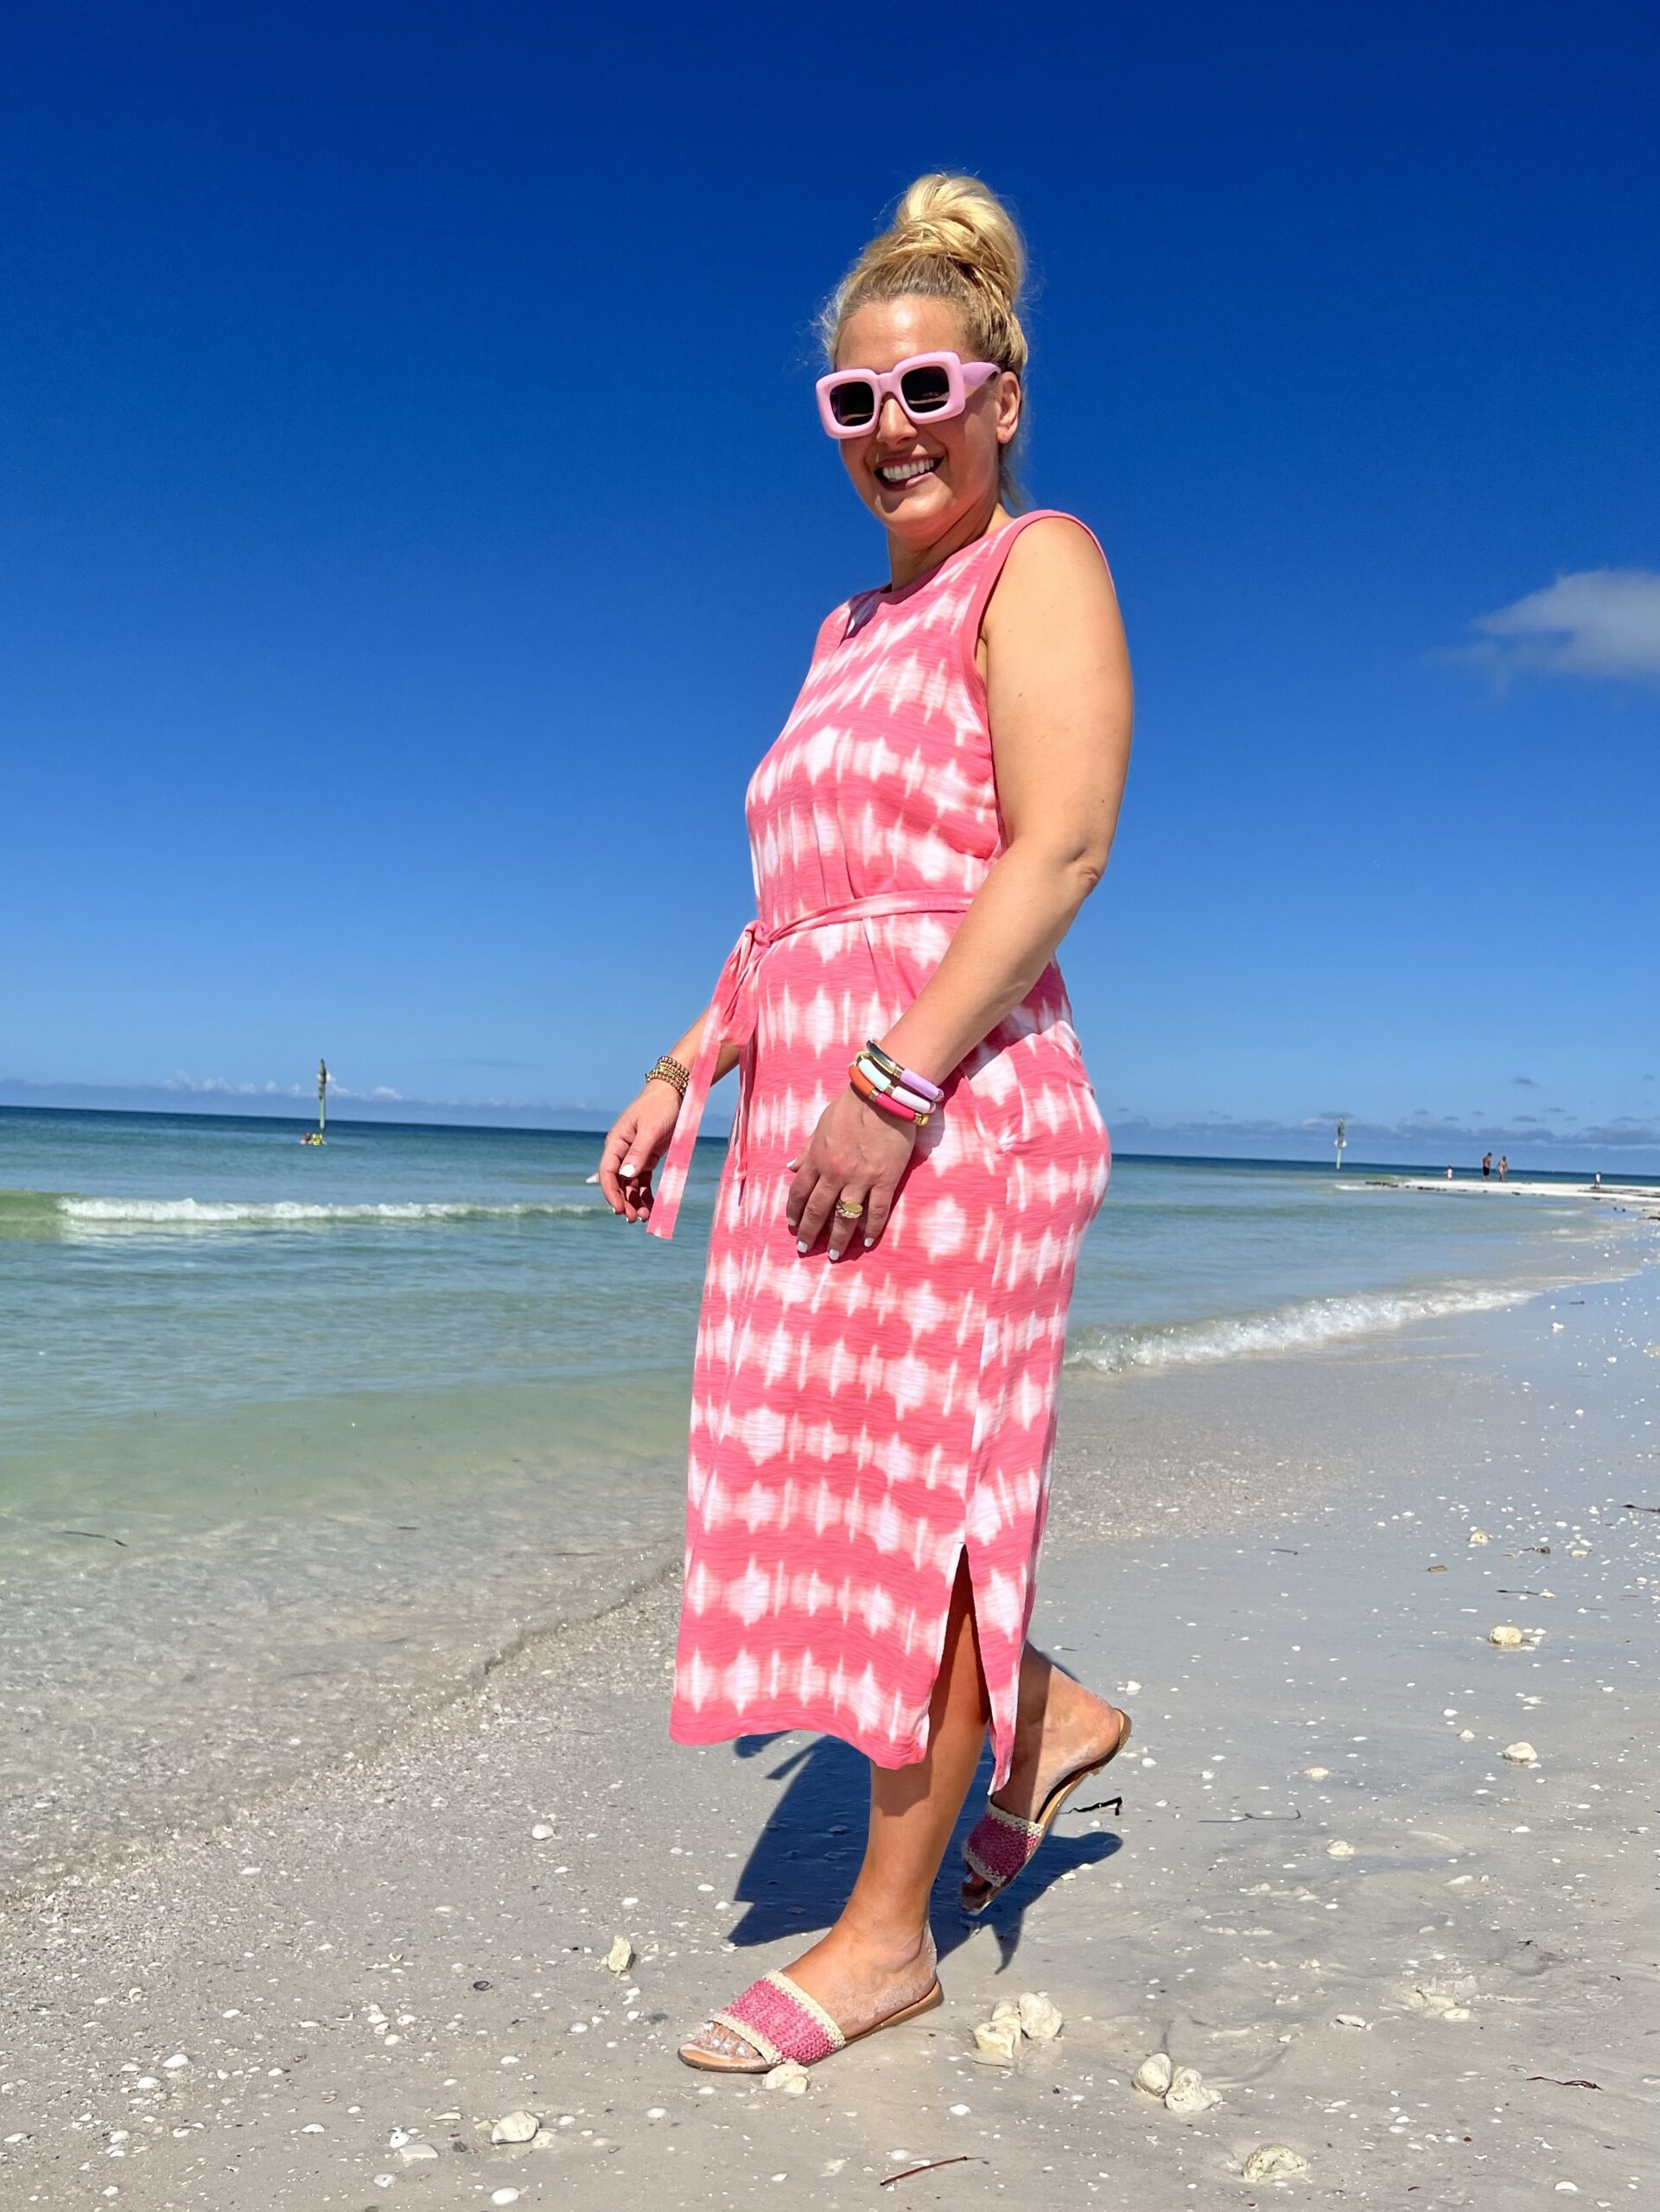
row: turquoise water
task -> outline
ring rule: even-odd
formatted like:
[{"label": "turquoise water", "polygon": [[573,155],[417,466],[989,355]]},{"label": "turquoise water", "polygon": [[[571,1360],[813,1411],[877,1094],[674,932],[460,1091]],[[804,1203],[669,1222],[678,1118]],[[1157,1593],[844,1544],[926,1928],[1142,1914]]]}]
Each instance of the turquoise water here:
[{"label": "turquoise water", "polygon": [[[667,1247],[614,1220],[590,1185],[596,1135],[338,1125],[321,1150],[300,1146],[298,1125],[253,1119],[0,1112],[0,1695],[12,1718],[0,1745],[0,1797],[29,1807],[0,1863],[60,1866],[372,1742],[402,1712],[455,1685],[520,1635],[590,1611],[675,1557],[690,1356],[718,1147],[703,1147],[678,1236]],[[1081,1262],[1069,1356],[1080,1388],[1110,1388],[1123,1372],[1284,1352],[1521,1300],[1547,1283],[1612,1271],[1626,1224],[1571,1196],[1439,1198],[1326,1171],[1122,1160]]]}]

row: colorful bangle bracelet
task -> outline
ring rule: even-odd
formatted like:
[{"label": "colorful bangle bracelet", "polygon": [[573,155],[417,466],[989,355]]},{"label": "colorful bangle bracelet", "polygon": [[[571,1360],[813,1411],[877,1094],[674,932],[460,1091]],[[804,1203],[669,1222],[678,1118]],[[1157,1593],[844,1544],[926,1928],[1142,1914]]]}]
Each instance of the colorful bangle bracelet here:
[{"label": "colorful bangle bracelet", "polygon": [[867,1039],[865,1052],[878,1065],[889,1072],[899,1081],[932,1104],[938,1104],[944,1099],[943,1089],[916,1071],[902,1066],[874,1039]]},{"label": "colorful bangle bracelet", "polygon": [[889,1113],[894,1116],[919,1128],[925,1125],[930,1117],[926,1111],[919,1111],[900,1105],[890,1095],[876,1090],[855,1063],[849,1068],[849,1078],[855,1093],[868,1103]]},{"label": "colorful bangle bracelet", "polygon": [[861,1053],[854,1064],[873,1087],[910,1111],[925,1114],[931,1112],[935,1103],[907,1089],[896,1078],[870,1059],[868,1054]]},{"label": "colorful bangle bracelet", "polygon": [[659,1057],[646,1072],[646,1080],[659,1079],[669,1083],[684,1099],[690,1082],[690,1071],[671,1056],[664,1055]]}]

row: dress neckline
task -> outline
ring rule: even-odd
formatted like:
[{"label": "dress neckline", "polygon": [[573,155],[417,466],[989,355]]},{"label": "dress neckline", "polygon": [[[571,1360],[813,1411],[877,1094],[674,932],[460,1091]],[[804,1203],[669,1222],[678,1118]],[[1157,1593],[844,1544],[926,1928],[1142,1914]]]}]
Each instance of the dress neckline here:
[{"label": "dress neckline", "polygon": [[932,583],[963,556],[995,542],[1004,531],[1015,526],[1021,518],[1014,516],[997,529],[988,531],[958,547],[903,586],[896,588],[892,585],[869,588],[856,596],[884,604],[897,604]]}]

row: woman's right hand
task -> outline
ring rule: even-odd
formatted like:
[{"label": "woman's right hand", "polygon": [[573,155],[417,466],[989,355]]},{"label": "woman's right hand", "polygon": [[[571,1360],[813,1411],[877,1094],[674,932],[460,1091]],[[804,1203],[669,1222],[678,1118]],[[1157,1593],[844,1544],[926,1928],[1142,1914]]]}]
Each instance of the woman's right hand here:
[{"label": "woman's right hand", "polygon": [[678,1116],[682,1097],[672,1083],[654,1077],[618,1118],[606,1138],[599,1169],[599,1185],[608,1205],[631,1223],[644,1221],[650,1213],[652,1199],[651,1178],[653,1169],[667,1148]]}]

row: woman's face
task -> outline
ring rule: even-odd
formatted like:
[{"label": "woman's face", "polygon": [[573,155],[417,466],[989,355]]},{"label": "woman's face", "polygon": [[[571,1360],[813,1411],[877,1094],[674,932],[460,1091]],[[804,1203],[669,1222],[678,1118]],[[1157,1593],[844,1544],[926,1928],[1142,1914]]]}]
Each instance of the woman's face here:
[{"label": "woman's face", "polygon": [[[1021,398],[1018,378],[1005,372],[968,395],[963,413],[944,422],[915,425],[892,396],[886,397],[877,423],[868,436],[839,441],[842,456],[859,496],[894,537],[920,546],[932,545],[971,513],[995,507],[1002,452],[1018,428]],[[890,372],[902,359],[932,352],[953,351],[968,359],[957,312],[948,301],[909,294],[892,301],[867,304],[849,316],[837,353],[836,368]]]}]

